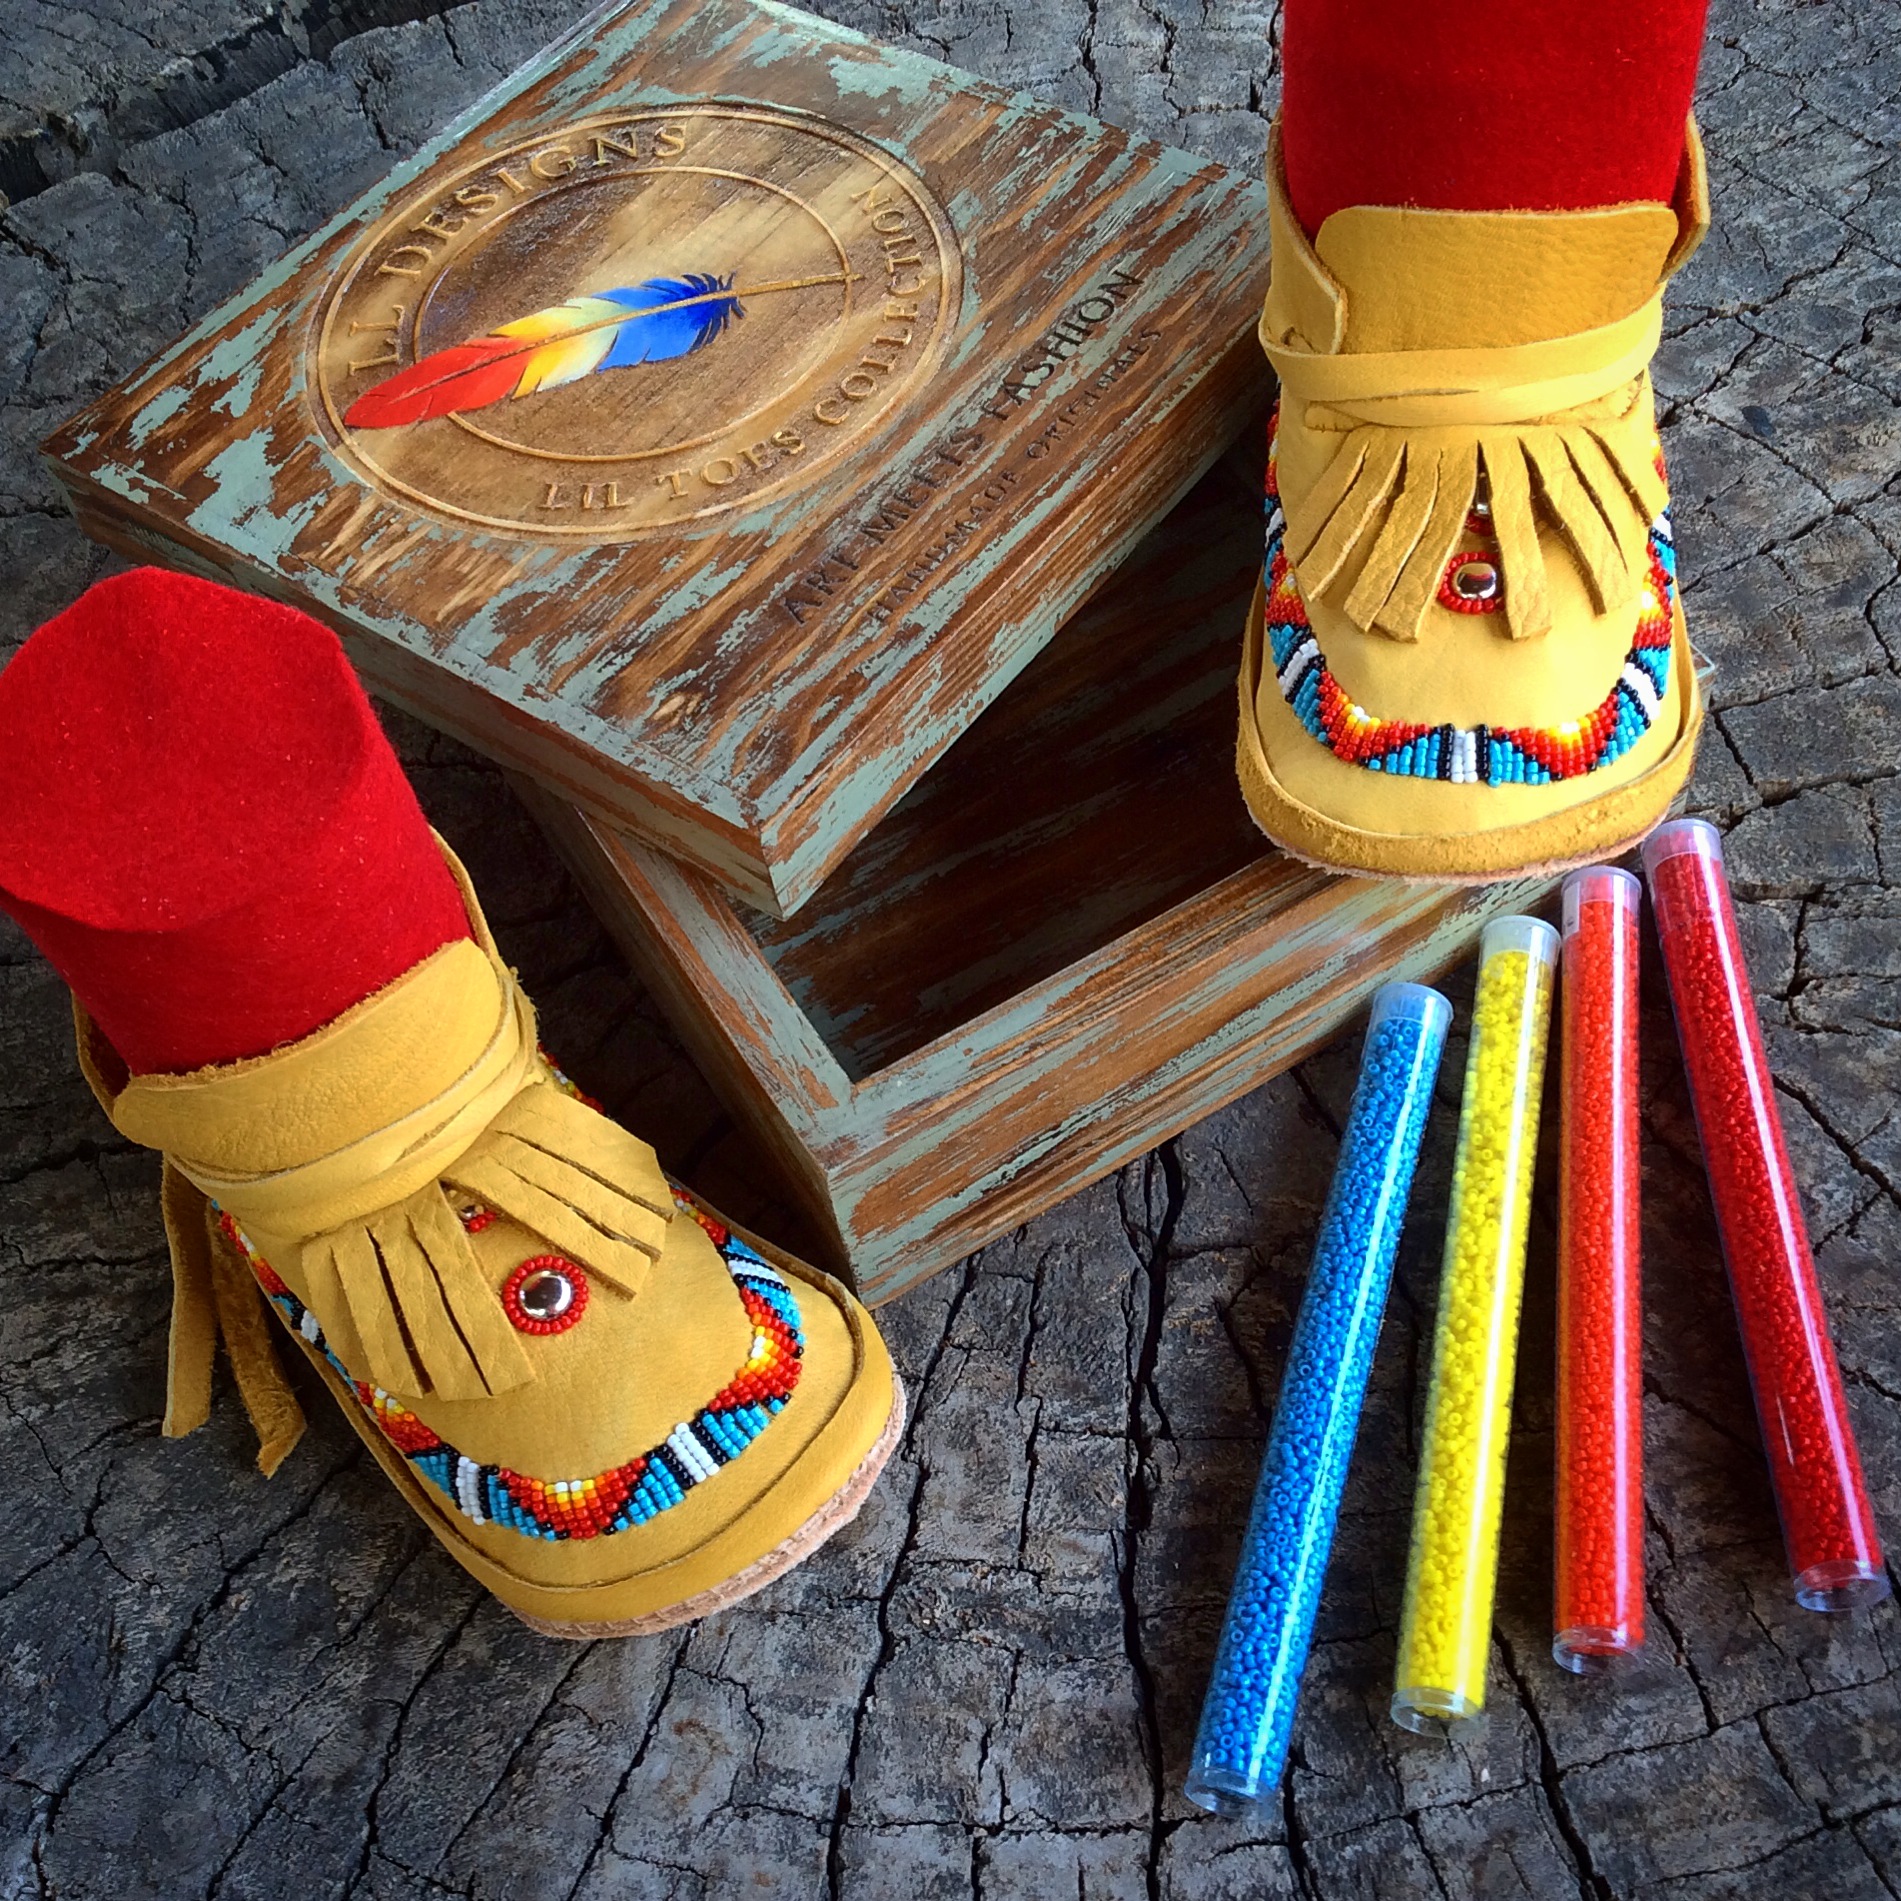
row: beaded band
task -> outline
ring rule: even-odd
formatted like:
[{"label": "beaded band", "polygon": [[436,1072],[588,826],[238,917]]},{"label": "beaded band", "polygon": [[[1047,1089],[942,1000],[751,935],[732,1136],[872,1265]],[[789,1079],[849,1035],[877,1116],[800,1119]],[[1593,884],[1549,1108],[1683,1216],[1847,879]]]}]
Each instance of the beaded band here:
[{"label": "beaded band", "polygon": [[248,1262],[264,1293],[294,1333],[327,1359],[389,1441],[463,1516],[475,1524],[494,1523],[543,1540],[586,1539],[632,1529],[672,1507],[755,1441],[786,1404],[800,1377],[803,1340],[797,1303],[787,1280],[676,1187],[674,1201],[708,1233],[724,1261],[753,1332],[748,1356],[731,1381],[657,1445],[616,1467],[584,1479],[546,1480],[469,1460],[383,1389],[356,1379],[329,1348],[317,1320],[256,1250],[228,1214],[220,1214],[221,1231]]},{"label": "beaded band", "polygon": [[[1351,700],[1325,662],[1283,546],[1284,525],[1270,461],[1266,553],[1266,628],[1280,693],[1309,733],[1342,760],[1373,771],[1459,783],[1545,785],[1581,776],[1617,760],[1647,734],[1667,696],[1674,620],[1677,563],[1667,508],[1650,525],[1648,572],[1641,585],[1636,630],[1616,681],[1598,706],[1582,719],[1542,727],[1488,728],[1404,722],[1372,715]],[[1463,611],[1485,611],[1488,601]]]}]

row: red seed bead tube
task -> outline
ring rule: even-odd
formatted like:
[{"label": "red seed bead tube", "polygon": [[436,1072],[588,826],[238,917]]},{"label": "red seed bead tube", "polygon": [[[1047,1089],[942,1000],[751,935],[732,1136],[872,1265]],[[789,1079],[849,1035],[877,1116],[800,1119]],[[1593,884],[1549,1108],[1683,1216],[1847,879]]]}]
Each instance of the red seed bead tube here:
[{"label": "red seed bead tube", "polygon": [[1889,1588],[1786,1148],[1715,829],[1701,820],[1677,820],[1662,826],[1644,846],[1643,857],[1719,1230],[1798,1601],[1807,1609],[1837,1612],[1880,1602]]},{"label": "red seed bead tube", "polygon": [[1571,874],[1563,888],[1561,1031],[1562,1079],[1558,1293],[1554,1660],[1578,1674],[1606,1673],[1637,1657],[1644,1640],[1639,1139],[1637,1036],[1639,881],[1627,871],[1601,866]]}]

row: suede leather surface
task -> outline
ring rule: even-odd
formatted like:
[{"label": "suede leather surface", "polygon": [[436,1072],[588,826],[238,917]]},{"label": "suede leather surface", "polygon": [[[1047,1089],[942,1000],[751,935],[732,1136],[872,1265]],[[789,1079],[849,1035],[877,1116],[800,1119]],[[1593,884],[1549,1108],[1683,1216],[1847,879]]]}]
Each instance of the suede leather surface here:
[{"label": "suede leather surface", "polygon": [[[547,1175],[548,1220],[524,1219],[534,1195],[472,1234],[449,1214],[489,1316],[521,1359],[521,1376],[499,1391],[435,1378],[404,1280],[443,1268],[377,1248],[424,1381],[401,1404],[466,1459],[546,1480],[587,1479],[650,1450],[736,1378],[752,1350],[753,1328],[727,1267],[700,1223],[678,1212],[648,1148],[563,1092],[529,1036],[519,1063],[507,1034],[518,1000],[460,869],[444,851],[467,904],[471,933],[308,1038],[268,1057],[180,1077],[127,1077],[80,1011],[82,1068],[123,1131],[191,1159],[201,1181],[221,1169],[222,1200],[249,1242],[316,1319],[330,1348],[357,1379],[375,1379],[376,1348],[348,1284],[325,1276],[335,1236],[311,1233],[311,1222],[378,1220],[346,1168],[321,1173],[322,1195],[258,1200],[254,1184],[342,1154],[366,1165],[384,1193],[411,1197],[414,1169],[449,1184],[488,1180],[474,1164],[512,1118],[578,1142],[576,1173]],[[304,1343],[368,1444],[454,1555],[515,1608],[553,1621],[610,1623],[649,1615],[726,1582],[798,1535],[855,1477],[893,1413],[893,1370],[867,1315],[840,1285],[787,1262],[805,1340],[798,1381],[785,1407],[742,1453],[647,1523],[602,1537],[550,1542],[462,1516],[412,1471],[314,1348]],[[167,1210],[179,1290],[168,1430],[190,1430],[207,1412],[211,1345],[204,1288],[253,1278],[198,1196],[195,1234],[185,1172],[171,1166]],[[589,1283],[580,1321],[561,1333],[517,1335],[506,1320],[501,1288],[520,1262],[549,1253],[563,1255]],[[619,1224],[605,1233],[564,1229],[617,1157],[620,1200],[595,1219]],[[435,1141],[461,1089],[494,1123],[463,1130],[464,1157]],[[224,1340],[238,1359],[246,1325],[264,1320],[256,1289],[235,1328],[218,1302]],[[499,1106],[469,1084],[497,1063]],[[478,1347],[467,1307],[456,1309],[457,1328],[473,1353]],[[658,1197],[667,1211],[642,1228],[640,1217]],[[296,1433],[280,1418],[273,1431],[285,1450]],[[386,1127],[407,1134],[379,1148]],[[298,1223],[272,1225],[294,1207]]]},{"label": "suede leather surface", "polygon": [[799,1386],[766,1435],[678,1506],[635,1530],[584,1542],[543,1542],[455,1517],[438,1494],[421,1483],[365,1415],[344,1397],[330,1368],[319,1365],[363,1441],[458,1563],[511,1608],[538,1619],[607,1626],[659,1612],[722,1586],[793,1540],[835,1500],[875,1450],[899,1400],[890,1357],[868,1315],[837,1281],[749,1237],[792,1284],[808,1331],[804,1371]]},{"label": "suede leather surface", "polygon": [[1589,330],[1627,316],[1651,299],[1679,228],[1676,214],[1662,203],[1618,205],[1569,213],[1560,218],[1504,211],[1477,217],[1457,212],[1357,205],[1330,215],[1314,241],[1314,254],[1350,309],[1352,348],[1360,353],[1510,346]]},{"label": "suede leather surface", "polygon": [[[1478,882],[1599,862],[1631,848],[1663,819],[1688,782],[1705,711],[1680,608],[1675,621],[1672,681],[1686,683],[1673,725],[1662,714],[1639,746],[1596,774],[1550,786],[1498,788],[1406,779],[1397,781],[1402,797],[1360,800],[1361,782],[1374,779],[1391,791],[1395,783],[1342,761],[1313,741],[1279,694],[1262,660],[1265,646],[1261,591],[1257,590],[1248,628],[1241,676],[1237,768],[1249,809],[1271,837],[1305,861],[1368,876]],[[1499,825],[1492,795],[1500,789],[1514,793],[1512,824]],[[1287,761],[1297,761],[1302,770],[1286,773]]]},{"label": "suede leather surface", "polygon": [[[1636,598],[1616,612],[1597,612],[1589,585],[1556,534],[1539,535],[1553,632],[1543,638],[1511,641],[1505,615],[1461,615],[1433,602],[1416,641],[1371,636],[1353,623],[1343,606],[1366,557],[1348,561],[1334,584],[1318,595],[1303,588],[1303,600],[1321,650],[1348,695],[1370,713],[1383,718],[1471,726],[1541,725],[1586,716],[1615,684],[1639,617]],[[1324,464],[1334,445],[1319,431],[1293,432],[1282,425],[1280,470],[1284,495]],[[1621,543],[1627,565],[1641,570],[1647,541],[1633,514],[1625,519]],[[1646,379],[1627,430],[1648,429],[1650,396]],[[1304,731],[1305,744],[1333,766],[1342,763]],[[1366,780],[1377,797],[1382,776],[1354,768],[1354,781]],[[1673,667],[1670,686],[1673,699],[1681,684]],[[1285,769],[1299,773],[1304,762],[1289,760]],[[1513,585],[1508,555],[1505,587]]]},{"label": "suede leather surface", "polygon": [[[1654,399],[1645,365],[1656,338],[1661,280],[1707,223],[1699,150],[1692,132],[1682,215],[1661,203],[1533,215],[1354,207],[1335,213],[1310,245],[1287,200],[1277,140],[1269,148],[1270,216],[1275,253],[1261,336],[1283,379],[1276,459],[1287,551],[1318,648],[1349,700],[1379,719],[1468,728],[1548,727],[1588,717],[1617,683],[1641,612],[1657,607],[1648,584],[1648,522],[1666,495],[1655,462]],[[1612,796],[1670,758],[1700,717],[1687,661],[1678,661],[1650,730],[1620,758],[1592,772],[1546,786],[1461,784],[1374,772],[1340,759],[1300,724],[1269,669],[1256,671],[1243,710],[1242,754],[1257,748],[1268,785],[1255,817],[1304,856],[1350,869],[1432,876],[1436,841],[1460,837],[1461,875],[1506,875],[1530,863],[1589,855]],[[1464,522],[1480,466],[1489,474],[1504,611],[1460,614],[1435,599],[1438,578],[1455,549],[1478,545]],[[1561,851],[1550,844],[1558,814],[1571,813]],[[1305,846],[1285,834],[1297,811]]]},{"label": "suede leather surface", "polygon": [[151,1148],[172,1148],[182,1127],[192,1130],[193,1152],[228,1173],[279,1171],[382,1130],[451,1087],[467,1067],[468,1053],[459,1038],[444,1035],[444,1025],[475,1022],[482,1043],[503,1010],[503,993],[491,960],[471,937],[433,951],[427,959],[300,1041],[270,1055],[183,1073],[131,1076],[113,1097],[112,1116],[123,1134]]},{"label": "suede leather surface", "polygon": [[[558,1543],[533,1540],[498,1526],[450,1525],[453,1535],[510,1575],[543,1586],[574,1588],[630,1578],[690,1561],[741,1517],[754,1519],[743,1564],[778,1545],[840,1489],[889,1416],[892,1399],[891,1367],[869,1322],[835,1283],[793,1278],[807,1340],[799,1387],[760,1440],[680,1503],[643,1526],[602,1539]],[[587,1403],[605,1456],[596,1462],[512,1466],[542,1475],[600,1470],[654,1444],[723,1385],[746,1355],[748,1329],[716,1253],[695,1222],[679,1222],[681,1259],[656,1278],[651,1310],[642,1325],[646,1294],[626,1317],[612,1316],[613,1340],[589,1343],[597,1383],[603,1368],[624,1368],[610,1382],[619,1404]],[[561,1389],[576,1398],[589,1373],[577,1362],[575,1380]],[[593,1310],[574,1332],[537,1345],[554,1346],[587,1332]],[[720,1581],[709,1574],[693,1584],[695,1591]],[[436,1428],[460,1446],[446,1425]]]}]

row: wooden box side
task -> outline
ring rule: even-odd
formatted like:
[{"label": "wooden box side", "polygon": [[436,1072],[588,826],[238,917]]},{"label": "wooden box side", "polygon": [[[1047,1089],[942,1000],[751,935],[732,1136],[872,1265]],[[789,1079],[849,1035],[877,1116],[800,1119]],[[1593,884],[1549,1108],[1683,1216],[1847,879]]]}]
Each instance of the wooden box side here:
[{"label": "wooden box side", "polygon": [[[758,0],[647,0],[598,15],[165,355],[51,439],[47,450],[84,519],[126,539],[139,523],[166,546],[350,626],[380,688],[591,810],[699,866],[770,913],[792,910],[1002,688],[1096,581],[1195,477],[1264,375],[1249,334],[1260,291],[1259,189],[1248,180]],[[836,233],[840,268],[805,282],[765,258],[773,221],[728,216],[734,256],[697,252],[669,268],[731,276],[752,302],[675,371],[635,366],[528,393],[504,418],[437,417],[385,430],[348,419],[413,357],[657,258],[651,231],[612,237],[650,201],[682,228],[707,179],[744,173],[754,196]],[[678,467],[615,461],[662,412],[675,435],[729,384],[753,421],[706,437]],[[798,298],[846,297],[846,316],[814,326]],[[800,356],[808,332],[849,346],[850,361]],[[613,217],[566,216],[590,192]],[[831,417],[856,429],[834,452]]]},{"label": "wooden box side", "polygon": [[1264,416],[1243,429],[1222,462],[1151,534],[1005,693],[836,870],[819,895],[792,920],[748,919],[755,943],[854,1079],[867,1078],[1267,855],[1271,849],[1246,811],[1232,768],[1235,664],[1246,606],[1259,566]]}]

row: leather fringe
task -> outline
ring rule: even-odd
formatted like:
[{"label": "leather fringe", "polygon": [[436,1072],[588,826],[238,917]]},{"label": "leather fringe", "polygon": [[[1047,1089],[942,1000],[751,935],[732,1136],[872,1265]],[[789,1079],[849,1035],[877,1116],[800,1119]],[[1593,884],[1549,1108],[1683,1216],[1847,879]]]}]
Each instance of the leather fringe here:
[{"label": "leather fringe", "polygon": [[[175,1273],[167,1432],[184,1433],[208,1416],[214,1345],[222,1337],[269,1458],[281,1458],[302,1426],[274,1361],[256,1287],[225,1279],[223,1242],[205,1227],[214,1203],[268,1247],[363,1377],[400,1398],[480,1399],[531,1383],[536,1372],[457,1211],[471,1197],[528,1229],[622,1295],[635,1296],[663,1250],[675,1204],[652,1147],[563,1091],[537,1051],[533,1010],[494,946],[461,866],[443,850],[464,892],[475,937],[450,944],[310,1037],[262,1057],[181,1076],[130,1077],[75,1000],[80,1065],[116,1127],[166,1154],[165,1207]],[[403,1052],[426,1039],[446,1054],[423,1101],[397,1101],[378,1126],[363,1127],[361,1084],[405,1075]]]},{"label": "leather fringe", "polygon": [[[1505,576],[1504,620],[1512,639],[1542,638],[1552,627],[1540,526],[1555,530],[1585,580],[1599,614],[1627,608],[1640,581],[1623,551],[1642,544],[1645,529],[1667,500],[1664,482],[1647,458],[1626,448],[1626,433],[1588,420],[1553,419],[1540,424],[1473,431],[1407,430],[1364,421],[1348,430],[1316,488],[1288,518],[1288,555],[1304,592],[1316,599],[1360,558],[1360,568],[1342,606],[1355,625],[1402,641],[1416,641],[1445,569],[1461,539],[1482,468]],[[1310,427],[1323,418],[1309,410]]]},{"label": "leather fringe", "polygon": [[662,1250],[673,1207],[670,1191],[651,1147],[544,1080],[531,1083],[511,1100],[467,1152],[444,1167],[443,1176],[393,1206],[304,1242],[300,1267],[314,1308],[343,1308],[364,1350],[366,1377],[394,1395],[468,1399],[509,1391],[534,1380],[534,1370],[444,1188],[450,1184],[530,1229],[624,1294],[636,1294]]},{"label": "leather fringe", "polygon": [[299,1441],[306,1428],[306,1418],[277,1357],[264,1295],[247,1267],[222,1241],[209,1200],[169,1162],[163,1174],[162,1207],[171,1255],[174,1285],[168,1356],[167,1402],[161,1430],[169,1438],[185,1437],[208,1420],[216,1345],[222,1338],[242,1402],[259,1440],[258,1467],[269,1478]]},{"label": "leather fringe", "polygon": [[[346,1311],[365,1352],[365,1377],[395,1395],[476,1398],[530,1383],[535,1374],[446,1191],[451,1184],[534,1231],[624,1294],[636,1295],[663,1248],[673,1209],[671,1191],[650,1147],[547,1081],[536,1081],[514,1098],[471,1150],[435,1182],[392,1207],[303,1243],[300,1266],[314,1306],[335,1301]],[[215,1351],[221,1340],[260,1443],[259,1468],[272,1473],[301,1437],[306,1421],[277,1357],[264,1295],[247,1267],[224,1243],[209,1198],[169,1161],[163,1176],[162,1203],[174,1274],[164,1436],[185,1437],[209,1417]]]}]

